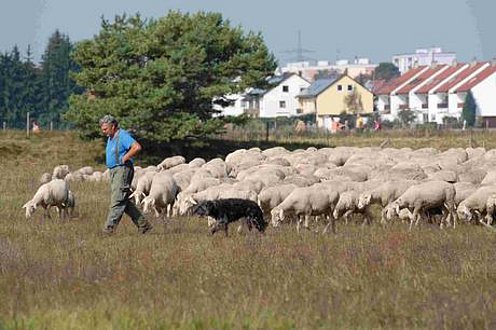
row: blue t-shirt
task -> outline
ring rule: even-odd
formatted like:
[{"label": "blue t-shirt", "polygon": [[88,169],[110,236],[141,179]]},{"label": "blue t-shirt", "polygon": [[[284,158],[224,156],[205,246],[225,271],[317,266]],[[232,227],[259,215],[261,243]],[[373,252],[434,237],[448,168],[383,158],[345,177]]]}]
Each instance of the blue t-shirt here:
[{"label": "blue t-shirt", "polygon": [[[107,142],[106,149],[106,166],[110,169],[120,165],[124,165],[122,162],[122,158],[129,150],[133,144],[136,140],[126,131],[120,128],[116,133],[113,138],[109,137]],[[118,159],[117,161],[116,149],[116,145],[118,141]],[[132,158],[130,161],[132,165]]]}]

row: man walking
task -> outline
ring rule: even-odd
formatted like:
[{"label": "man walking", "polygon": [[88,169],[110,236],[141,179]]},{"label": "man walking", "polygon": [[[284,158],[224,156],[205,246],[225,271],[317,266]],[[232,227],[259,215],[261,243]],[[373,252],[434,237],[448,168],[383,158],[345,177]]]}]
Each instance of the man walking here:
[{"label": "man walking", "polygon": [[102,131],[108,138],[106,148],[106,165],[109,169],[110,173],[110,183],[111,191],[109,212],[106,224],[103,230],[105,234],[113,234],[124,213],[128,214],[131,218],[133,222],[138,228],[139,233],[143,234],[152,229],[152,225],[146,220],[138,208],[129,199],[131,183],[134,175],[134,170],[132,158],[141,150],[141,145],[126,131],[120,128],[117,120],[112,115],[105,115],[99,122]]}]

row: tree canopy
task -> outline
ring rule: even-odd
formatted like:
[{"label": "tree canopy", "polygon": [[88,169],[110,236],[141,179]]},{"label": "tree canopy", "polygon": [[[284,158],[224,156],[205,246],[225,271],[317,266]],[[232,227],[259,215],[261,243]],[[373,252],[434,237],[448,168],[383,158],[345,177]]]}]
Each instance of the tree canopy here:
[{"label": "tree canopy", "polygon": [[400,72],[398,67],[397,67],[392,63],[386,62],[382,62],[375,68],[374,75],[375,75],[374,79],[377,80],[382,80],[389,81],[394,78],[400,76]]},{"label": "tree canopy", "polygon": [[229,21],[223,19],[221,14],[200,12],[193,14],[186,14],[172,10],[165,16],[155,20],[143,20],[139,14],[132,16],[116,16],[112,23],[102,17],[101,30],[93,39],[77,43],[72,57],[82,69],[73,76],[79,85],[86,89],[87,94],[71,96],[67,118],[74,122],[84,137],[95,137],[99,135],[98,119],[109,112],[119,118],[123,126],[134,131],[137,136],[154,141],[167,141],[184,138],[189,135],[202,135],[215,132],[224,125],[221,120],[213,117],[213,100],[218,103],[228,102],[223,96],[243,91],[248,87],[264,87],[277,65],[274,57],[265,45],[261,35],[253,32],[244,33],[241,27],[231,27]]}]

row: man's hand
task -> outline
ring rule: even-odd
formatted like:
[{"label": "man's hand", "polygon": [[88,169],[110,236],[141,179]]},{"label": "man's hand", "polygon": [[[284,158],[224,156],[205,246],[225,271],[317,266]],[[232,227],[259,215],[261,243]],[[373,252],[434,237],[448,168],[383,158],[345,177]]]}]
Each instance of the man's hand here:
[{"label": "man's hand", "polygon": [[135,142],[131,147],[127,153],[122,157],[122,163],[124,164],[127,162],[137,154],[142,149],[141,145],[137,142]]}]

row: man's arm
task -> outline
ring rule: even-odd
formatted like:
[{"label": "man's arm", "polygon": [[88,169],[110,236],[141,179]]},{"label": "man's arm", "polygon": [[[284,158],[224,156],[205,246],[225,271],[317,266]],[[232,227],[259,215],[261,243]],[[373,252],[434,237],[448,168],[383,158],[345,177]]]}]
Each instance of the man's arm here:
[{"label": "man's arm", "polygon": [[134,142],[129,150],[122,158],[122,163],[125,163],[136,155],[142,149],[141,145],[137,142]]}]

